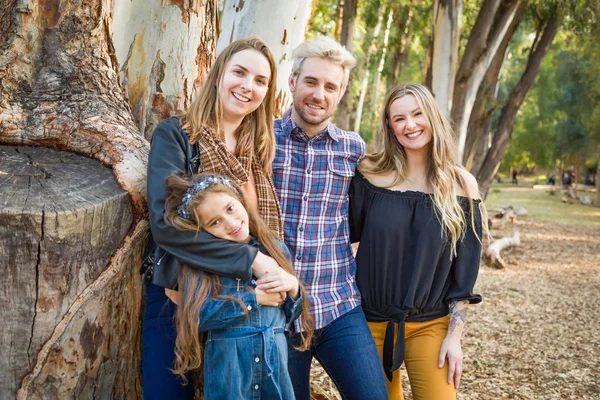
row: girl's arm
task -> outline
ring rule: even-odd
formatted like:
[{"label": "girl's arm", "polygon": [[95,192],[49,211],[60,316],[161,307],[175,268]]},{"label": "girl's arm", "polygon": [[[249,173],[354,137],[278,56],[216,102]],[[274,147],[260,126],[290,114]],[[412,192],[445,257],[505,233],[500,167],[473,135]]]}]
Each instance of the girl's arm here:
[{"label": "girl's arm", "polygon": [[466,322],[467,310],[469,303],[469,300],[455,301],[451,303],[449,307],[450,311],[450,320],[447,334],[442,344],[438,361],[438,367],[442,369],[447,358],[449,366],[448,375],[448,384],[454,383],[455,388],[459,388],[463,367],[463,354],[461,346],[461,340],[464,328]]}]

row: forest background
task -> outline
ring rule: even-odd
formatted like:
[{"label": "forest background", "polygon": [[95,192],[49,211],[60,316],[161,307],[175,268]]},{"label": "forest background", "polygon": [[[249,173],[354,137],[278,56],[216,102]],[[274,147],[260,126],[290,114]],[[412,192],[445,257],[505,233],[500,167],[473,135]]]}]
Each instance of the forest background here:
[{"label": "forest background", "polygon": [[[386,91],[399,83],[418,82],[430,85],[440,106],[455,125],[460,159],[477,178],[485,195],[498,199],[490,184],[498,173],[534,173],[533,181],[571,169],[580,181],[597,174],[600,145],[600,37],[598,1],[591,0],[432,0],[219,0],[10,0],[0,3],[0,265],[6,266],[0,292],[0,320],[6,321],[0,337],[0,398],[141,398],[140,353],[144,293],[138,273],[148,235],[145,181],[149,140],[158,121],[182,112],[188,105],[220,48],[240,37],[261,36],[273,50],[278,66],[278,114],[289,106],[288,80],[291,50],[305,38],[323,34],[337,38],[357,56],[358,64],[334,120],[341,127],[358,131],[373,149],[377,149],[379,106]],[[566,298],[577,298],[586,313],[577,313],[593,333],[597,300],[578,298],[576,292],[597,293],[597,216],[587,208],[576,209],[576,226],[562,236],[540,239],[539,234],[557,228],[532,222],[521,227],[534,252],[522,256],[523,266],[540,254],[551,255],[530,271],[533,294],[537,280],[550,264],[582,245],[586,252],[573,254],[581,271]],[[493,304],[503,297],[493,294],[513,287],[504,274],[487,281],[485,269],[481,280]],[[596,393],[588,360],[582,356],[580,393]],[[492,371],[503,379],[495,388],[506,386],[517,369],[504,365]],[[479,321],[504,318],[502,305],[491,309],[481,308]],[[589,342],[578,340],[580,353],[569,347],[563,354],[590,354]],[[545,326],[545,313],[538,314],[542,337],[561,324]],[[538,311],[551,304],[558,287],[548,293]],[[480,398],[496,390],[484,384],[477,391]],[[555,398],[563,398],[570,386],[558,385]],[[538,349],[528,340],[518,354]],[[496,338],[495,333],[481,329],[481,322],[473,331]],[[486,373],[490,367],[483,359],[474,363]],[[548,383],[560,373],[549,367]],[[535,248],[546,239],[553,247]],[[548,273],[548,289],[557,275]],[[505,357],[509,363],[515,357],[507,350]],[[566,246],[555,254],[557,242]],[[521,368],[529,372],[531,359]],[[596,191],[596,203],[600,205],[600,191]],[[537,196],[533,205],[545,201]]]}]

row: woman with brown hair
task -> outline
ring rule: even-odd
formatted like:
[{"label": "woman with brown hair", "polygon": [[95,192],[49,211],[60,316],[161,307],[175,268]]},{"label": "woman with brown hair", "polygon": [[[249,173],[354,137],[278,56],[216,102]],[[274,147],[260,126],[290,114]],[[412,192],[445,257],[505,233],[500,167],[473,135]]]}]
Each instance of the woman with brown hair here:
[{"label": "woman with brown hair", "polygon": [[149,157],[147,182],[150,227],[156,246],[152,268],[151,284],[147,289],[147,306],[144,318],[142,360],[144,399],[193,399],[193,384],[184,385],[173,372],[175,333],[173,322],[177,298],[172,290],[177,287],[178,262],[200,270],[249,281],[253,275],[259,277],[268,271],[271,276],[283,276],[277,262],[248,244],[224,241],[204,232],[179,231],[164,221],[166,178],[173,175],[192,175],[200,171],[228,177],[239,186],[248,200],[249,207],[258,212],[277,238],[281,240],[283,235],[281,212],[271,177],[271,165],[275,151],[275,140],[272,125],[273,104],[276,80],[276,68],[272,54],[264,42],[256,38],[237,40],[227,46],[217,58],[195,99],[184,115],[165,120],[158,125],[153,135]]},{"label": "woman with brown hair", "polygon": [[402,392],[399,368],[404,361],[409,376],[413,397],[418,400],[455,398],[462,372],[461,337],[464,327],[468,305],[479,303],[482,297],[472,292],[478,273],[481,246],[482,224],[478,186],[475,178],[458,164],[455,157],[454,136],[448,121],[441,113],[430,91],[422,85],[409,84],[393,89],[385,99],[381,119],[382,151],[364,158],[350,187],[350,206],[351,242],[361,242],[356,255],[357,267],[356,277],[369,327],[377,345],[388,380],[389,399],[402,399]]}]

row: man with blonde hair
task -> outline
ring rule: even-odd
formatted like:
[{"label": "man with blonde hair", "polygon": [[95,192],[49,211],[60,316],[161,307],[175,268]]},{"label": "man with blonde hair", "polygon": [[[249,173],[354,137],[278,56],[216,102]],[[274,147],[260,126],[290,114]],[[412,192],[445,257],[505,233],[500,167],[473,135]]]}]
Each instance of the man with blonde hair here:
[{"label": "man with blonde hair", "polygon": [[[360,296],[355,281],[356,266],[350,245],[348,215],[348,189],[356,167],[365,154],[365,143],[358,134],[341,130],[329,121],[347,86],[350,72],[356,62],[352,54],[331,38],[318,37],[301,43],[292,54],[293,66],[289,81],[293,104],[283,117],[274,122],[277,145],[276,157],[273,163],[273,178],[279,197],[284,220],[285,239],[292,253],[296,274],[304,282],[316,328],[311,350],[301,352],[293,348],[300,343],[301,322],[295,321],[294,330],[288,336],[289,359],[288,366],[297,400],[308,400],[310,396],[309,378],[312,358],[317,358],[336,385],[343,399],[387,399],[386,383],[374,340],[370,333],[360,303]],[[261,289],[269,289],[269,278],[261,278],[258,282]]]}]

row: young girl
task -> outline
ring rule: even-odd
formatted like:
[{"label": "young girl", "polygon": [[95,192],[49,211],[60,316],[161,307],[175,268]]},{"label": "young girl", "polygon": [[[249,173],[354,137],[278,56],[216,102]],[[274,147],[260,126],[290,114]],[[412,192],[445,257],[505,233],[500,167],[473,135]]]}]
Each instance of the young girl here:
[{"label": "young girl", "polygon": [[[165,210],[165,222],[181,231],[205,231],[218,238],[240,243],[248,243],[274,258],[283,269],[274,283],[275,293],[267,293],[256,288],[255,279],[248,281],[207,273],[180,262],[178,277],[178,290],[181,296],[176,313],[176,358],[174,371],[184,379],[187,371],[198,368],[204,363],[204,399],[294,399],[294,394],[287,368],[287,346],[284,329],[303,312],[304,335],[301,350],[308,348],[312,336],[313,324],[302,286],[294,275],[287,247],[275,238],[265,223],[252,208],[248,207],[240,188],[225,176],[202,174],[192,178],[168,177]],[[199,332],[206,332],[204,348]],[[282,307],[276,307],[283,301]]]},{"label": "young girl", "polygon": [[356,256],[357,266],[356,277],[369,327],[377,345],[388,380],[389,399],[402,399],[402,390],[398,368],[405,362],[414,400],[440,399],[445,400],[455,399],[462,372],[461,336],[464,328],[468,304],[480,303],[481,297],[473,291],[479,268],[482,228],[478,187],[475,178],[458,164],[455,157],[453,132],[448,121],[441,113],[428,89],[421,85],[408,84],[394,89],[387,95],[381,117],[381,129],[384,145],[381,152],[367,156],[362,162],[350,188],[350,211],[351,241],[361,243]]}]

